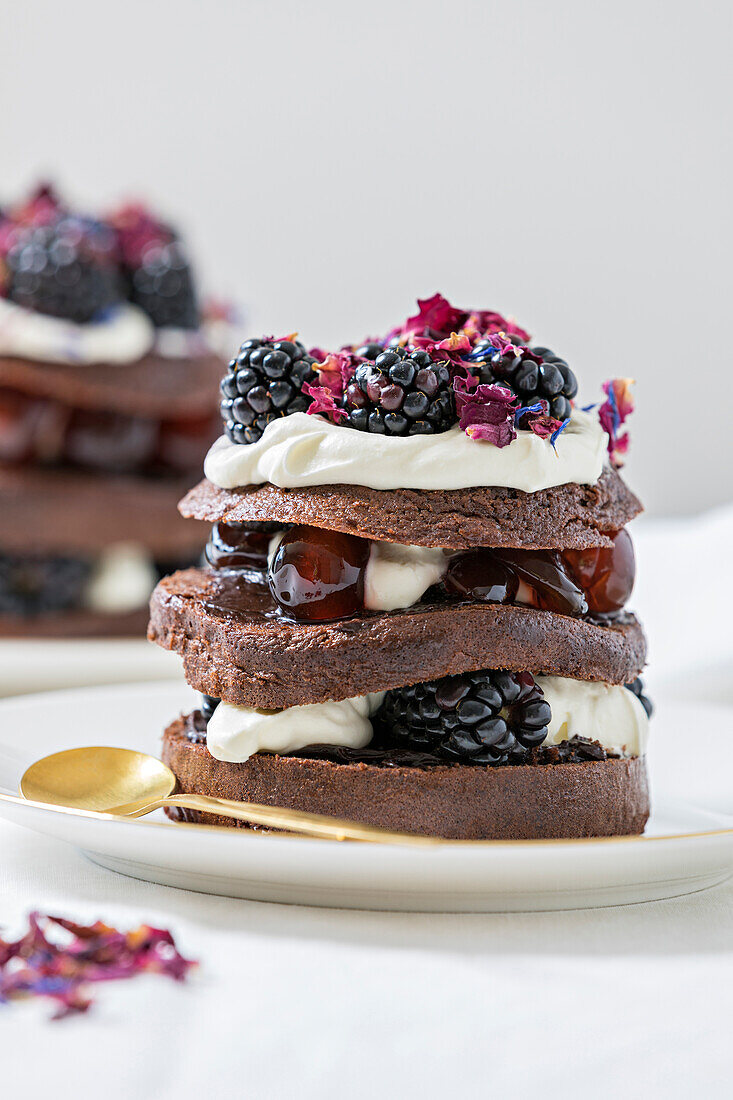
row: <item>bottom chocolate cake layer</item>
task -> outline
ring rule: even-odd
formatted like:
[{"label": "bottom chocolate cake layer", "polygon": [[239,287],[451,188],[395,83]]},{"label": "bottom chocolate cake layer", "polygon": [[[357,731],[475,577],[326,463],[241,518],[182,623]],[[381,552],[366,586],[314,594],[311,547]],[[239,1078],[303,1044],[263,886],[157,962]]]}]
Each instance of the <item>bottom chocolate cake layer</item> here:
[{"label": "bottom chocolate cake layer", "polygon": [[[342,764],[325,759],[257,754],[239,765],[212,758],[204,744],[191,741],[186,734],[186,719],[178,718],[164,732],[162,758],[178,778],[179,790],[243,801],[249,801],[329,815],[398,830],[453,839],[528,840],[641,834],[649,815],[649,796],[645,760],[640,758],[504,767],[453,765],[426,767],[381,767],[370,763]],[[221,816],[175,810],[188,822],[241,827],[242,823]]]}]

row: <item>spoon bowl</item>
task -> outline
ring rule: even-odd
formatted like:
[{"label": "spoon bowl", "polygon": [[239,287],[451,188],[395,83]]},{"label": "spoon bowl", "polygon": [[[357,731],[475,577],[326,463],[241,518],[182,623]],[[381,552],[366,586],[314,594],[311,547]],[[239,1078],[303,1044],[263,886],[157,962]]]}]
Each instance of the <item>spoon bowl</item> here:
[{"label": "spoon bowl", "polygon": [[124,748],[95,746],[70,749],[49,755],[32,764],[23,775],[20,784],[20,793],[24,798],[34,801],[89,811],[108,812],[124,804],[140,801],[154,802],[170,795],[176,786],[175,774],[163,763],[150,755]]},{"label": "spoon bowl", "polygon": [[282,807],[235,801],[193,793],[173,794],[177,783],[175,775],[164,763],[152,756],[124,748],[95,746],[71,749],[49,755],[31,765],[20,779],[20,795],[28,800],[52,806],[105,813],[123,818],[139,817],[165,807],[178,807],[202,813],[221,814],[247,823],[322,839],[366,841],[427,846],[443,843],[438,838],[414,836],[360,823]]}]

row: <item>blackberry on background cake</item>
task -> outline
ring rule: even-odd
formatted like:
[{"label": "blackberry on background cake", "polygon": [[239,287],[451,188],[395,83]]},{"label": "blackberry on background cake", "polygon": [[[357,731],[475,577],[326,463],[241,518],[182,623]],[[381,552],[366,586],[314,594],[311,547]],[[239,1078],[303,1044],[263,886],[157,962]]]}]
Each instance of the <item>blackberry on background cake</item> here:
[{"label": "blackberry on background cake", "polygon": [[[639,834],[649,814],[645,753],[650,707],[640,676],[647,656],[643,628],[627,608],[635,577],[634,551],[626,526],[642,508],[618,472],[628,440],[622,425],[631,410],[629,380],[610,380],[600,407],[577,406],[578,378],[564,359],[496,312],[460,310],[438,295],[420,303],[417,314],[385,336],[330,353],[305,347],[294,335],[246,340],[225,374],[221,385],[224,433],[207,454],[204,479],[179,505],[183,517],[213,523],[204,568],[182,570],[160,581],[152,597],[149,638],[181,655],[187,681],[203,695],[200,710],[177,718],[164,733],[163,754],[183,790],[296,808],[419,833],[459,839],[520,839]],[[232,826],[226,818],[186,813],[185,819]]]},{"label": "blackberry on background cake", "polygon": [[174,506],[218,432],[216,389],[224,363],[211,345],[186,251],[176,232],[139,205],[127,205],[102,218],[74,212],[46,185],[23,204],[2,207],[0,214],[0,507],[4,516],[0,538],[0,636],[71,636],[144,634],[150,590],[163,572],[198,561],[206,535],[203,525],[183,523]]}]

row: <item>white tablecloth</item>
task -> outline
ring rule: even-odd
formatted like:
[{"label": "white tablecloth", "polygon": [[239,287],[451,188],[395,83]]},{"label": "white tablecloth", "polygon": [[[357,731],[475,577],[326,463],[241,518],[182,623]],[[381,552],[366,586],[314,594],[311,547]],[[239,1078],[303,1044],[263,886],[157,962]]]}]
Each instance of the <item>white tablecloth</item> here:
[{"label": "white tablecloth", "polygon": [[[697,1098],[731,1097],[733,990],[733,883],[691,897],[637,906],[581,912],[471,916],[340,912],[263,904],[197,895],[127,879],[92,865],[67,847],[0,821],[0,923],[17,933],[29,908],[131,926],[143,921],[172,928],[182,951],[201,960],[201,967],[184,987],[158,976],[98,986],[96,1005],[87,1016],[49,1024],[47,1005],[31,1004],[0,1009],[0,1079],[5,1097],[185,1100],[189,1097],[306,1098],[436,1097]],[[636,602],[648,622],[655,664],[652,682],[683,694],[704,689],[718,702],[733,698],[732,592],[721,589],[720,554],[733,540],[733,514],[718,514],[690,524],[649,525],[638,532],[640,579]]]}]

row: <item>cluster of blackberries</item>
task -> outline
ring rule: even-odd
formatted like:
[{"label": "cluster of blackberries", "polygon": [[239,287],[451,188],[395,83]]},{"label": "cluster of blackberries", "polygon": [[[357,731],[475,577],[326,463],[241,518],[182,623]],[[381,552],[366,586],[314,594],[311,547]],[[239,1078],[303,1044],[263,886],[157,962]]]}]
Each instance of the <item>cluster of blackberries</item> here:
[{"label": "cluster of blackberries", "polygon": [[545,402],[545,411],[558,420],[563,421],[571,415],[571,402],[578,392],[578,383],[575,375],[566,362],[548,348],[537,346],[527,349],[508,350],[502,356],[489,340],[478,343],[471,357],[471,372],[478,375],[481,382],[489,384],[496,383],[506,386],[518,397],[523,406],[530,406],[539,402]]},{"label": "cluster of blackberries", "polygon": [[397,436],[440,433],[449,429],[457,420],[449,367],[446,362],[435,362],[427,351],[396,347],[380,351],[373,359],[359,365],[345,390],[343,404],[348,414],[348,425],[358,430]]},{"label": "cluster of blackberries", "polygon": [[433,753],[445,760],[463,763],[496,765],[516,761],[545,740],[552,711],[530,673],[483,670],[389,691],[375,717],[375,723],[382,737],[396,746]]},{"label": "cluster of blackberries", "polygon": [[56,613],[71,610],[82,605],[85,588],[91,576],[92,566],[87,560],[64,557],[37,557],[21,554],[0,554],[0,614],[27,616]]},{"label": "cluster of blackberries", "polygon": [[[353,353],[357,364],[346,386],[339,405],[347,415],[336,422],[360,431],[399,437],[447,432],[457,421],[452,368],[448,360],[437,360],[425,349],[369,341]],[[223,401],[221,407],[228,437],[236,443],[256,443],[270,420],[308,409],[312,399],[301,391],[304,382],[316,383],[315,361],[298,342],[261,339],[244,342],[222,383]],[[525,407],[541,403],[544,412],[563,422],[572,414],[571,402],[577,392],[577,379],[567,363],[546,348],[517,348],[502,354],[490,340],[479,342],[465,365],[481,383],[501,385],[511,390]]]},{"label": "cluster of blackberries", "polygon": [[41,187],[24,206],[0,215],[0,272],[3,294],[26,309],[82,324],[98,319],[106,309],[127,299],[139,306],[148,315],[155,326],[194,329],[199,326],[199,312],[191,268],[176,232],[140,206],[125,206],[103,219],[72,214],[50,187]]},{"label": "cluster of blackberries", "polygon": [[314,383],[318,380],[313,368],[314,360],[299,341],[263,339],[249,339],[241,345],[238,355],[230,362],[228,370],[221,383],[222,400],[221,411],[227,436],[236,444],[249,444],[257,442],[270,422],[293,413],[306,411],[312,399],[301,391],[305,382]]},{"label": "cluster of blackberries", "polygon": [[87,323],[121,297],[121,279],[107,244],[113,246],[113,239],[105,227],[76,218],[64,217],[49,225],[19,229],[5,259],[8,298],[20,305],[45,314],[79,323]]},{"label": "cluster of blackberries", "polygon": [[179,242],[174,241],[152,245],[146,249],[138,266],[128,272],[130,300],[146,312],[156,328],[171,327],[190,330],[197,329],[199,322],[199,310],[190,266]]}]

